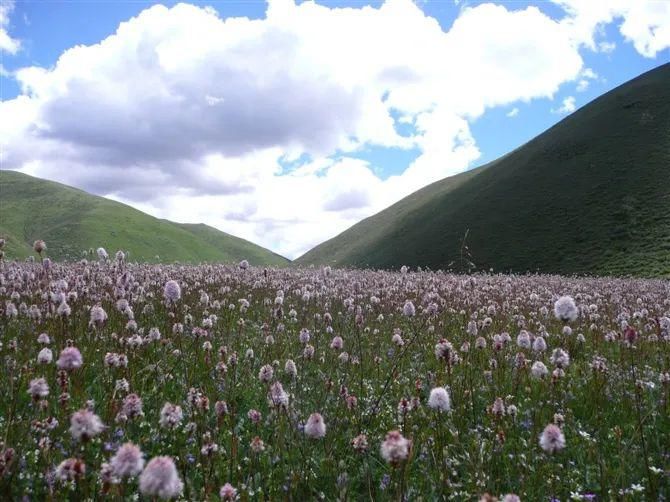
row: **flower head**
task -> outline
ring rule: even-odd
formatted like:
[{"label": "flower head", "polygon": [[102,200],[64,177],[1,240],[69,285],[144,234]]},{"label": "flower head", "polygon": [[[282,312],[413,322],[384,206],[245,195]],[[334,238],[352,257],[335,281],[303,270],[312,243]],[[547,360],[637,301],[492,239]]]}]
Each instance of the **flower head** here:
[{"label": "flower head", "polygon": [[56,467],[55,474],[56,479],[63,482],[70,481],[75,481],[83,477],[86,471],[86,466],[84,462],[75,458],[70,458],[63,461]]},{"label": "flower head", "polygon": [[40,254],[48,248],[43,240],[36,240],[33,245],[33,249],[39,254]]},{"label": "flower head", "polygon": [[272,380],[274,373],[274,371],[271,365],[267,364],[263,366],[262,366],[259,372],[259,373],[258,377],[260,381],[264,383],[268,383]]},{"label": "flower head", "polygon": [[82,355],[79,350],[75,347],[66,347],[60,354],[59,358],[56,363],[58,368],[70,371],[81,367],[83,363]]},{"label": "flower head", "polygon": [[450,397],[448,392],[445,388],[441,387],[436,387],[431,390],[428,402],[428,406],[439,411],[450,411]]},{"label": "flower head", "polygon": [[31,396],[35,399],[43,398],[49,395],[49,387],[47,382],[45,378],[38,378],[30,381],[28,392]]},{"label": "flower head", "polygon": [[179,406],[168,402],[166,402],[161,410],[159,423],[161,427],[169,429],[173,429],[180,425],[183,419],[183,415],[182,408]]},{"label": "flower head", "polygon": [[310,438],[317,439],[324,437],[326,433],[326,425],[321,414],[317,413],[312,413],[309,417],[304,427],[304,432],[306,436]]},{"label": "flower head", "polygon": [[41,349],[39,353],[38,352],[37,361],[41,364],[49,364],[52,362],[53,356],[51,349],[45,347],[45,348]]},{"label": "flower head", "polygon": [[548,453],[554,453],[562,450],[565,446],[565,438],[560,428],[554,424],[548,424],[541,434],[539,440],[539,444],[544,451]]},{"label": "flower head", "polygon": [[121,478],[133,478],[139,475],[143,470],[145,462],[140,448],[132,443],[128,442],[121,446],[116,453],[110,460],[110,464],[114,476]]},{"label": "flower head", "polygon": [[183,492],[183,483],[180,478],[176,467],[172,458],[165,456],[159,456],[151,459],[140,476],[139,482],[140,492],[144,495],[151,497],[158,497],[165,500],[177,497]]},{"label": "flower head", "polygon": [[539,379],[544,377],[548,374],[548,370],[546,366],[543,362],[539,361],[535,361],[532,366],[531,368],[531,372],[532,376]]},{"label": "flower head", "polygon": [[330,346],[330,348],[337,350],[341,350],[343,347],[343,341],[342,337],[338,336],[335,336],[332,340]]},{"label": "flower head", "polygon": [[353,448],[357,453],[362,453],[368,450],[369,446],[368,440],[366,434],[360,434],[354,438],[351,442]]},{"label": "flower head", "polygon": [[236,500],[237,496],[237,490],[229,483],[227,483],[221,487],[219,494],[222,500],[231,501]]},{"label": "flower head", "polygon": [[83,409],[76,412],[71,416],[70,423],[71,423],[70,432],[74,439],[80,441],[86,441],[96,436],[102,432],[105,427],[100,418],[93,412],[87,409]]},{"label": "flower head", "polygon": [[380,447],[380,453],[383,459],[391,464],[395,465],[407,459],[409,455],[411,447],[411,440],[406,439],[398,430],[388,432]]},{"label": "flower head", "polygon": [[562,296],[555,302],[554,307],[554,314],[556,317],[558,319],[565,322],[572,321],[576,320],[579,315],[579,311],[577,307],[573,298],[569,296]]},{"label": "flower head", "polygon": [[104,309],[101,306],[97,305],[91,308],[90,315],[90,324],[97,327],[100,327],[104,324],[108,317]]},{"label": "flower head", "polygon": [[176,303],[181,297],[181,288],[179,284],[174,280],[168,280],[164,287],[164,298],[170,303]]}]

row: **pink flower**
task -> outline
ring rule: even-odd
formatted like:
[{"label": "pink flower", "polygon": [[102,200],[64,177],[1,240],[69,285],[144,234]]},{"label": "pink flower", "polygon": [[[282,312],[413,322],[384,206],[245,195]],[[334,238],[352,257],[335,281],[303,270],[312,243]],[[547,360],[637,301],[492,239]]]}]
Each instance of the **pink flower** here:
[{"label": "pink flower", "polygon": [[90,324],[100,328],[104,324],[108,317],[104,309],[101,306],[97,305],[91,308],[90,315]]},{"label": "pink flower", "polygon": [[237,499],[237,491],[230,483],[226,483],[226,484],[222,486],[219,493],[222,500],[232,501]]},{"label": "pink flower", "polygon": [[30,381],[28,392],[35,400],[45,397],[49,395],[49,387],[47,382],[45,378],[38,378]]},{"label": "pink flower", "polygon": [[252,440],[250,444],[252,451],[257,454],[262,452],[266,449],[264,443],[260,437],[256,436],[252,439]]},{"label": "pink flower", "polygon": [[75,481],[83,477],[86,471],[86,466],[84,462],[75,458],[70,458],[61,462],[57,467],[55,471],[55,478],[63,482],[70,481]]},{"label": "pink flower", "polygon": [[402,436],[400,432],[396,430],[388,432],[385,439],[381,444],[380,451],[381,456],[388,462],[393,465],[395,465],[407,459],[409,455],[411,447],[411,441]]},{"label": "pink flower", "polygon": [[86,409],[82,409],[74,413],[71,417],[70,423],[71,421],[70,431],[73,438],[80,441],[86,441],[96,436],[102,432],[105,427],[100,418],[94,413]]},{"label": "pink flower", "polygon": [[38,363],[43,364],[48,364],[52,362],[53,356],[52,351],[48,348],[44,347],[46,348],[41,349],[38,355],[37,359]]},{"label": "pink flower", "polygon": [[142,406],[142,400],[138,395],[133,393],[125,397],[122,408],[122,412],[129,418],[133,418],[138,417],[143,415]]},{"label": "pink flower", "polygon": [[554,453],[562,450],[565,446],[565,438],[560,428],[554,424],[548,424],[540,436],[539,443],[541,447],[545,452]]},{"label": "pink flower", "polygon": [[499,397],[497,397],[494,402],[494,403],[491,408],[491,410],[492,414],[500,417],[504,415],[505,413],[505,407],[503,399]]},{"label": "pink flower", "polygon": [[183,492],[183,484],[180,478],[176,467],[172,458],[165,456],[153,457],[140,476],[139,482],[140,492],[149,497],[158,497],[165,500],[177,497]]},{"label": "pink flower", "polygon": [[353,439],[351,443],[354,450],[359,453],[362,453],[368,450],[369,445],[366,434],[360,434]]},{"label": "pink flower", "polygon": [[170,303],[176,303],[181,297],[181,289],[179,284],[175,280],[170,280],[165,284],[164,289],[164,298]]},{"label": "pink flower", "polygon": [[310,332],[306,328],[302,328],[299,335],[299,339],[301,343],[305,344],[309,342],[310,340]]},{"label": "pink flower", "polygon": [[556,367],[561,368],[566,368],[569,364],[570,360],[569,355],[567,352],[560,348],[556,348],[552,353],[550,360]]},{"label": "pink flower", "polygon": [[142,471],[144,467],[144,463],[143,455],[139,447],[129,442],[121,446],[113,457],[111,458],[110,463],[114,476],[121,478],[132,478],[138,476]]},{"label": "pink flower", "polygon": [[555,302],[554,307],[554,313],[557,319],[564,321],[564,322],[576,320],[579,315],[579,311],[577,307],[573,298],[569,296],[562,296]]},{"label": "pink flower", "polygon": [[259,372],[258,376],[260,381],[264,383],[268,383],[272,380],[274,372],[274,371],[271,365],[267,364],[267,365],[262,366]]},{"label": "pink flower", "polygon": [[261,421],[262,417],[261,413],[257,410],[253,409],[248,411],[247,415],[249,419],[250,419],[252,423],[257,424]]},{"label": "pink flower", "polygon": [[450,407],[450,398],[448,393],[446,389],[442,387],[437,387],[431,390],[428,402],[428,406],[439,411],[449,411]]},{"label": "pink flower", "polygon": [[276,381],[271,386],[269,396],[269,403],[271,407],[288,408],[289,398],[288,394],[284,391],[283,387],[280,382]]},{"label": "pink flower", "polygon": [[286,374],[293,378],[296,378],[297,374],[297,368],[295,362],[290,359],[286,361],[284,370]]},{"label": "pink flower", "polygon": [[75,347],[67,347],[61,352],[58,360],[56,364],[59,369],[70,371],[80,368],[82,366],[83,362],[82,356],[79,350]]},{"label": "pink flower", "polygon": [[161,427],[169,429],[173,429],[180,425],[183,419],[183,414],[182,409],[180,406],[169,403],[165,403],[160,413],[160,418],[159,423]]},{"label": "pink flower", "polygon": [[33,245],[33,249],[39,254],[40,254],[48,248],[43,240],[36,240]]},{"label": "pink flower", "polygon": [[306,436],[310,438],[317,439],[324,437],[326,433],[326,426],[322,416],[318,413],[312,413],[309,417],[304,427],[304,432]]}]

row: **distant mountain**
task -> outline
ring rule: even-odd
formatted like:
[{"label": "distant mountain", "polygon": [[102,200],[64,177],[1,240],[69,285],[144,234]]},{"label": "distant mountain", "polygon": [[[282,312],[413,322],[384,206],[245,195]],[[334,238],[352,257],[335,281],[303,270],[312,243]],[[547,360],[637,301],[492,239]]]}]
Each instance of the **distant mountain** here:
[{"label": "distant mountain", "polygon": [[203,224],[181,224],[156,218],[121,203],[90,194],[62,184],[33,177],[13,171],[0,170],[0,236],[8,240],[5,249],[8,258],[23,258],[33,253],[32,246],[35,239],[44,239],[48,247],[47,253],[52,259],[82,259],[84,251],[104,247],[111,256],[119,249],[129,252],[129,261],[170,262],[224,262],[235,263],[245,258],[253,265],[287,265],[289,260],[250,242],[225,233]]},{"label": "distant mountain", "polygon": [[295,263],[382,268],[397,268],[403,265],[458,270],[480,269],[500,271],[659,276],[670,276],[670,64],[664,64],[599,97],[526,144],[501,158],[479,168],[431,184],[306,253]]}]

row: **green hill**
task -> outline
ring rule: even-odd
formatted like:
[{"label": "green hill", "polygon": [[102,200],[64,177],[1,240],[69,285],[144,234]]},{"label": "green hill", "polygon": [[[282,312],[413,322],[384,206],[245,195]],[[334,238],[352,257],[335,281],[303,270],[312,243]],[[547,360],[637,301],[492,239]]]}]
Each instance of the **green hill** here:
[{"label": "green hill", "polygon": [[403,265],[459,270],[468,269],[470,260],[478,268],[500,271],[659,276],[670,276],[670,64],[665,64],[601,96],[518,149],[482,167],[439,181],[420,190],[306,253],[295,263],[382,268],[397,268]]},{"label": "green hill", "polygon": [[190,262],[237,262],[245,258],[253,265],[287,265],[289,260],[248,241],[230,235],[203,224],[180,224],[156,218],[123,204],[64,185],[12,171],[0,170],[0,236],[8,240],[5,249],[8,259],[25,257],[33,253],[31,244],[38,238],[47,242],[49,256],[56,259],[80,259],[84,250],[104,247],[111,256],[119,249],[129,252],[129,261]]}]

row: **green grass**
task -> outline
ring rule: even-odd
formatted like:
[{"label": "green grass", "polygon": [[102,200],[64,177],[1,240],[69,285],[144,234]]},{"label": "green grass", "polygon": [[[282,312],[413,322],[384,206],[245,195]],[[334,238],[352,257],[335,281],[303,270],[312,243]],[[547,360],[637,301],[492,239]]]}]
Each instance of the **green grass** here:
[{"label": "green grass", "polygon": [[[619,87],[595,100],[523,146],[501,158],[477,169],[442,180],[422,189],[310,251],[298,259],[296,263],[385,268],[397,268],[403,265],[466,270],[469,260],[480,269],[521,272],[534,271],[569,274],[670,276],[670,84],[670,64],[665,64]],[[466,235],[467,252],[463,252],[462,243]]]},{"label": "green grass", "polygon": [[47,242],[49,256],[59,260],[74,260],[82,257],[84,251],[102,246],[111,254],[120,249],[128,252],[131,261],[170,262],[235,262],[245,258],[255,265],[286,265],[288,260],[257,245],[202,224],[181,224],[155,218],[123,204],[100,197],[57,183],[10,171],[0,171],[0,236],[8,240],[5,249],[7,258],[24,258],[32,253],[32,243],[38,238]]},{"label": "green grass", "polygon": [[[159,502],[149,494],[140,496],[137,478],[115,485],[101,482],[103,467],[128,440],[139,447],[147,460],[167,454],[176,463],[184,488],[180,501],[220,501],[218,490],[226,482],[238,489],[240,502],[282,501],[442,501],[476,502],[486,491],[498,497],[513,491],[525,502],[588,500],[626,502],[663,502],[670,493],[670,396],[668,344],[656,319],[669,313],[667,280],[575,278],[537,275],[463,275],[335,270],[326,276],[318,269],[284,267],[265,274],[257,266],[245,271],[222,265],[192,266],[129,264],[121,268],[107,264],[55,263],[46,275],[39,265],[19,262],[2,266],[9,287],[0,288],[0,306],[16,308],[17,316],[0,314],[0,368],[3,396],[0,402],[0,451],[12,448],[15,455],[6,470],[0,463],[0,500]],[[73,413],[89,405],[107,427],[89,441],[78,441],[69,430]],[[394,467],[381,455],[380,447],[388,432],[397,429],[412,442],[411,455]],[[70,457],[86,462],[86,472],[76,483],[48,482],[55,467]],[[560,293],[572,294],[582,315],[569,323],[571,332],[550,312]],[[561,425],[566,448],[549,455],[538,444],[543,428],[555,422]],[[289,397],[283,409],[274,408],[268,394],[272,384],[258,378],[264,365],[273,366],[272,382],[279,382]],[[80,350],[84,362],[78,370],[60,373],[55,362],[68,343]],[[181,407],[185,417],[174,430],[160,426],[160,413],[166,401]],[[307,438],[300,426],[317,411],[328,427],[322,439]],[[45,283],[66,283],[70,315],[58,316],[59,294],[44,295]],[[434,387],[448,387],[451,411],[431,409],[429,396]],[[515,343],[523,327],[539,338],[545,329],[546,352]],[[141,398],[143,414],[125,420],[119,415],[130,392]],[[168,278],[179,282],[184,296],[173,305],[163,301],[163,287]],[[53,362],[40,364],[38,333],[48,333]],[[50,393],[38,401],[28,393],[32,380],[44,377]],[[109,314],[104,325],[90,325],[90,306],[95,301]],[[282,320],[266,301],[285,288]],[[622,312],[637,313],[628,320],[637,334],[631,338],[620,333]],[[557,348],[569,353],[570,363],[560,373],[552,356]],[[127,356],[127,365],[115,367],[104,362],[107,353]],[[309,329],[313,357],[306,356],[299,332]],[[351,441],[362,433],[367,437],[368,451],[354,451]],[[211,457],[200,453],[206,436],[220,448]],[[154,327],[160,329],[161,339],[135,344]],[[131,310],[119,311],[116,295],[124,292]],[[415,303],[416,316],[401,315],[406,299]],[[543,363],[551,374],[540,378],[532,369],[535,363]],[[334,334],[343,338],[342,350],[329,347]],[[320,285],[315,295],[304,297],[305,285]],[[443,338],[452,344],[449,351],[435,353]],[[127,276],[133,278],[126,291],[115,286]],[[402,398],[415,402],[411,409],[398,410]],[[262,452],[251,449],[256,436],[265,444]],[[284,368],[289,358],[298,368],[293,376]],[[258,425],[249,419],[251,409],[263,415]],[[226,402],[227,413],[218,415],[216,402]],[[396,329],[403,342],[401,347],[391,338]],[[503,407],[496,416],[492,408],[497,401]],[[131,315],[139,330],[127,326]],[[203,333],[204,318],[213,323]],[[433,316],[426,308],[437,301]],[[595,360],[607,367],[591,368]],[[117,384],[125,378],[127,391]],[[48,417],[53,428],[43,428]]]}]

